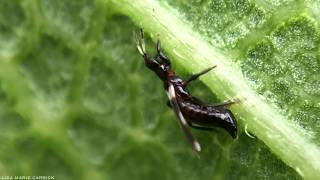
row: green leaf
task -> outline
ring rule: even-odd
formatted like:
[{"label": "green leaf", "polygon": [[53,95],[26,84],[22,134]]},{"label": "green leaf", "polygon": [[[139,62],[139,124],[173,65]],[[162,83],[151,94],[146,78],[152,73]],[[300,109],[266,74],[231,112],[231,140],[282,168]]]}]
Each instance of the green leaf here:
[{"label": "green leaf", "polygon": [[[40,0],[8,1],[2,0],[0,7],[0,175],[49,175],[59,179],[298,179],[318,179],[320,175],[320,75],[318,18],[319,4],[315,1],[248,1],[244,0],[228,1],[216,0],[187,2],[177,1],[82,0],[64,1]],[[147,44],[148,52],[153,52],[155,36],[160,35],[162,47],[173,62],[174,69],[183,77],[213,65],[217,65],[216,69],[199,79],[204,83],[196,82],[191,85],[191,92],[205,101],[211,103],[237,97],[245,99],[242,103],[231,108],[239,123],[240,134],[234,142],[224,130],[217,129],[212,132],[192,131],[203,146],[200,161],[194,157],[179,128],[172,111],[166,105],[166,96],[161,83],[145,66],[136,49],[132,33],[143,27],[148,35]],[[248,133],[256,137],[250,139]]]}]

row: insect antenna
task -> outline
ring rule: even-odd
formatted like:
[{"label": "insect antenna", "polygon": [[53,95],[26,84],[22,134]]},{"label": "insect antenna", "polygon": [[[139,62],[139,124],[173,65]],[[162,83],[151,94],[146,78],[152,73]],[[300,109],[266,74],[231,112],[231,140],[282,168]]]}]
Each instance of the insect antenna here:
[{"label": "insect antenna", "polygon": [[135,34],[135,38],[137,46],[137,48],[140,54],[144,57],[146,56],[145,44],[144,39],[144,33],[142,27],[140,30],[140,34],[139,36],[136,32]]}]

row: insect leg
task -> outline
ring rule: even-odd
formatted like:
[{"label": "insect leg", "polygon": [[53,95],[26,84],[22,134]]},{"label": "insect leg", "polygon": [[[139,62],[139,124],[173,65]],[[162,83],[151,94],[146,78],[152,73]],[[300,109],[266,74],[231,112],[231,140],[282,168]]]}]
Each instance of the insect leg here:
[{"label": "insect leg", "polygon": [[[202,130],[212,131],[214,128],[207,127],[194,125],[194,124],[188,121],[186,121],[188,125],[192,128]],[[166,103],[168,107],[172,108],[170,101],[166,101],[168,102]]]},{"label": "insect leg", "polygon": [[166,103],[169,108],[172,108],[170,101],[166,101],[168,102]]},{"label": "insect leg", "polygon": [[199,78],[200,76],[205,74],[212,70],[212,69],[216,67],[216,66],[217,65],[213,66],[202,71],[198,73],[194,74],[189,77],[185,83],[186,85],[190,82]]},{"label": "insect leg", "polygon": [[191,123],[192,122],[187,122],[190,127],[196,129],[210,131],[214,130],[214,128],[199,126],[197,126]]},{"label": "insect leg", "polygon": [[231,105],[236,104],[241,102],[242,101],[238,98],[233,98],[235,99],[231,99],[221,103],[211,105],[214,107],[229,108]]},{"label": "insect leg", "polygon": [[182,114],[177,101],[174,88],[172,84],[169,84],[167,95],[171,104],[171,106],[177,117],[178,122],[186,138],[192,147],[193,150],[198,158],[200,158],[199,152],[201,151],[201,148],[199,143],[193,136],[190,131],[186,120]]}]

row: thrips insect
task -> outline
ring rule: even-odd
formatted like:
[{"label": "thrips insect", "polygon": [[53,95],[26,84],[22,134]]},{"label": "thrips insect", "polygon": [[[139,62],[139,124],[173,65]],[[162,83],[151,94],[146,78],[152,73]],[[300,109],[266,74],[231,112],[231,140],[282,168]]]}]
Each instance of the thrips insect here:
[{"label": "thrips insect", "polygon": [[238,100],[231,100],[215,105],[209,105],[204,103],[195,97],[192,96],[187,89],[188,84],[192,81],[198,79],[202,75],[208,72],[217,66],[211,67],[191,76],[185,81],[175,74],[171,67],[170,59],[160,50],[160,39],[157,40],[156,49],[156,55],[152,57],[146,53],[143,30],[141,28],[140,37],[136,36],[137,46],[139,52],[143,58],[146,66],[156,74],[164,83],[164,87],[167,93],[169,100],[168,104],[173,110],[177,118],[181,128],[197,157],[200,157],[199,153],[201,149],[199,142],[194,138],[189,128],[189,126],[193,128],[205,130],[211,130],[215,127],[220,127],[225,129],[233,138],[237,138],[237,124],[232,112],[227,108],[231,105],[238,102]]}]

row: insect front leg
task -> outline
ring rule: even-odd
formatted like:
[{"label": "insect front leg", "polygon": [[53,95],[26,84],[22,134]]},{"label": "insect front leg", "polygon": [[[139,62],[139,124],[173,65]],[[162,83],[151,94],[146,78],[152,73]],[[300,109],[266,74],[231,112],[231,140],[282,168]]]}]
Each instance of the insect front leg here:
[{"label": "insect front leg", "polygon": [[216,67],[216,65],[211,67],[210,67],[198,73],[192,75],[186,80],[185,85],[185,86],[190,82],[199,78],[200,76],[205,74],[212,70],[212,69]]}]

